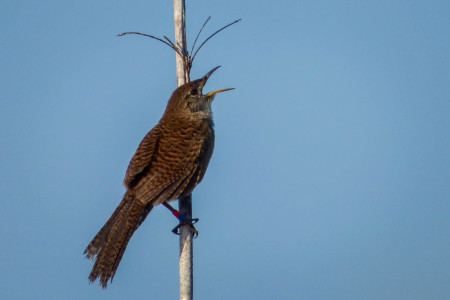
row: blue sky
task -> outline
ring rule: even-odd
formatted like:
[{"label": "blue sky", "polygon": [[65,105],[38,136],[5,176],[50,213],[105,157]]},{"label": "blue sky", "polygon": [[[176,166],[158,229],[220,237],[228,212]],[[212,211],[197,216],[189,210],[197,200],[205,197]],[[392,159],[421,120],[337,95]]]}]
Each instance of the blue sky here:
[{"label": "blue sky", "polygon": [[[448,299],[450,271],[450,46],[449,1],[280,1],[263,3],[232,1],[188,1],[187,14],[189,47],[207,16],[213,16],[202,37],[238,18],[244,19],[209,42],[198,54],[190,77],[198,78],[217,65],[223,66],[209,80],[206,91],[235,86],[235,90],[217,96],[213,106],[216,126],[216,147],[207,175],[194,193],[194,216],[198,217],[199,238],[195,240],[195,299]],[[0,299],[176,299],[178,295],[178,239],[170,231],[177,222],[165,208],[155,209],[132,238],[114,280],[106,291],[87,280],[92,264],[81,253],[118,204],[125,189],[121,185],[128,162],[143,136],[157,123],[175,86],[175,55],[167,46],[139,36],[115,37],[119,32],[136,31],[173,38],[172,1],[22,1],[3,1],[0,5],[1,44],[0,51],[0,188],[2,197],[0,236]]]}]

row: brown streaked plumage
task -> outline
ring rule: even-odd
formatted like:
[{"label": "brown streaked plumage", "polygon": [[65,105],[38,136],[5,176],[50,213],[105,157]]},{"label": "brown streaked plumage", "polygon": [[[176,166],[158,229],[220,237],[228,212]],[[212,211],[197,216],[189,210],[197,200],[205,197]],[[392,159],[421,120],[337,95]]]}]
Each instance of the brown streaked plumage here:
[{"label": "brown streaked plumage", "polygon": [[109,219],[90,243],[84,252],[89,259],[96,259],[89,277],[90,283],[100,277],[100,284],[106,289],[108,280],[112,280],[131,237],[135,231],[145,219],[153,207],[167,201],[172,201],[190,194],[202,179],[205,173],[213,152],[214,144],[214,134],[211,104],[216,94],[230,89],[219,90],[203,95],[202,90],[209,77],[219,67],[216,67],[202,78],[183,85],[176,89],[169,100],[164,114],[159,122],[144,138],[140,144],[129,165],[123,182],[127,190],[121,202]]}]

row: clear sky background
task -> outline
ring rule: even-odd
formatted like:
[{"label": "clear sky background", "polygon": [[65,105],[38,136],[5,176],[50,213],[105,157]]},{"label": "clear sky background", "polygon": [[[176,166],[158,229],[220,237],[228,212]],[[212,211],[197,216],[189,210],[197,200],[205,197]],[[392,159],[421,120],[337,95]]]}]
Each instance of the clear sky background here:
[{"label": "clear sky background", "polygon": [[[207,84],[206,91],[234,86],[235,90],[217,96],[214,105],[216,129],[216,148],[206,177],[194,193],[194,216],[199,218],[200,237],[195,240],[195,299],[450,299],[450,1],[252,1],[232,0],[228,1],[187,1],[189,47],[207,16],[213,16],[201,39],[238,17],[244,20],[218,35],[199,52],[192,71],[193,80],[218,65],[222,65]],[[135,36],[115,37],[123,31],[137,31],[173,38],[173,1],[92,1],[2,1],[0,5],[0,167],[0,299],[178,299],[178,239],[170,231],[178,222],[165,208],[156,208],[133,236],[112,284],[104,291],[97,283],[89,285],[87,277],[93,265],[81,253],[120,202],[124,189],[121,184],[130,159],[141,139],[158,121],[175,86],[175,54],[167,46],[147,38]]]}]

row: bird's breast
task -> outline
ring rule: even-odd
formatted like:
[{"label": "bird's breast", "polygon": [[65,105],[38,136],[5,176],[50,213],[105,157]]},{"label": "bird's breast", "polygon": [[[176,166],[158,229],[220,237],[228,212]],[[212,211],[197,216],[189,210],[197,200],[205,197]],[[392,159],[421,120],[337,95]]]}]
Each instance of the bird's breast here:
[{"label": "bird's breast", "polygon": [[207,150],[214,147],[214,130],[212,120],[204,120],[188,121],[181,119],[171,121],[163,125],[161,144],[159,150],[160,154],[164,157],[171,158],[176,158],[183,161],[179,163],[192,163],[196,161],[210,158],[209,151],[212,155],[212,148],[211,151]]}]

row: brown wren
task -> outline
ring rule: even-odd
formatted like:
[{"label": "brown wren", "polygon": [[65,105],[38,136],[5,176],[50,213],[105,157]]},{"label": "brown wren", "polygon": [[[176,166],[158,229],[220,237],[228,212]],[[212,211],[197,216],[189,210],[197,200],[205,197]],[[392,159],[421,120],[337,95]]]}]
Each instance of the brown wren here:
[{"label": "brown wren", "polygon": [[84,252],[89,259],[95,259],[95,263],[89,277],[90,283],[100,277],[100,284],[106,289],[108,280],[112,280],[131,237],[136,230],[155,206],[189,195],[194,189],[204,176],[213,152],[215,136],[211,104],[216,94],[232,89],[221,89],[206,94],[202,93],[203,88],[213,72],[220,67],[216,67],[201,78],[178,87],[173,93],[169,100],[165,111],[160,121],[144,138],[137,149],[129,164],[123,183],[127,190],[122,200],[109,219],[93,239]]}]

